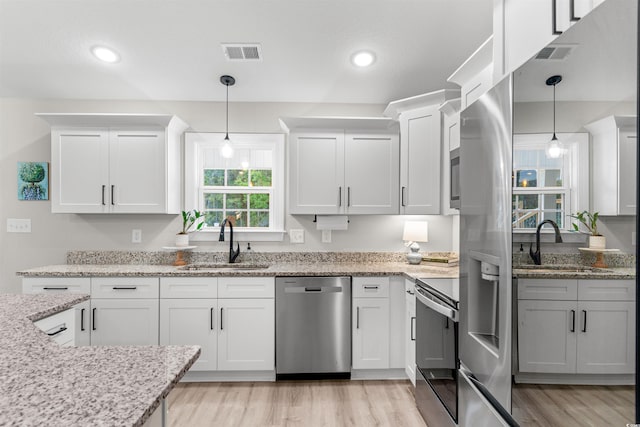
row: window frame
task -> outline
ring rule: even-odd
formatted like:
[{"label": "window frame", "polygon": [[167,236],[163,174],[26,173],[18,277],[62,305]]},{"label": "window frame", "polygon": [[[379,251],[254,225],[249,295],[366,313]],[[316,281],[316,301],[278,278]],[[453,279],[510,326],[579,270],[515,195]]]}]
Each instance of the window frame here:
[{"label": "window frame", "polygon": [[[563,233],[570,233],[572,220],[570,214],[589,209],[589,201],[590,181],[589,134],[585,131],[575,133],[556,133],[557,137],[563,142],[567,151],[563,157],[563,187],[532,187],[528,188],[512,187],[512,195],[518,195],[535,194],[539,195],[550,194],[565,194],[565,211],[563,227],[559,230]],[[533,134],[513,134],[513,150],[515,154],[516,148],[543,148],[552,137],[553,133],[537,133]],[[512,233],[519,234],[534,234],[537,229],[522,229],[512,228]],[[544,233],[549,233],[553,231],[545,227],[540,230]],[[512,170],[515,174],[515,165],[512,163]],[[543,214],[545,210],[539,209]]]},{"label": "window frame", "polygon": [[[285,139],[284,134],[277,133],[235,133],[230,135],[231,143],[234,149],[245,148],[269,149],[273,151],[272,176],[272,183],[270,201],[270,227],[266,228],[234,227],[234,236],[236,240],[251,241],[283,241],[285,232],[284,228],[285,214]],[[204,192],[210,192],[211,187],[205,187],[203,180],[203,158],[200,154],[204,147],[222,146],[226,134],[215,132],[185,132],[185,141],[184,183],[185,193],[184,202],[185,210],[197,209],[204,212]],[[205,227],[200,232],[191,234],[191,241],[218,241],[220,227]],[[217,191],[224,193],[237,193],[250,194],[245,187],[240,187],[227,191]]]}]

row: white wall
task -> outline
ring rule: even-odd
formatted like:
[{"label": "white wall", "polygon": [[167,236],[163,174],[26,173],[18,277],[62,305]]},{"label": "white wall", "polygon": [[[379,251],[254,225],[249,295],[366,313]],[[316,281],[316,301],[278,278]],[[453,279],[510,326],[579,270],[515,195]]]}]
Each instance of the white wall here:
[{"label": "white wall", "polygon": [[[163,246],[172,245],[181,220],[175,215],[95,215],[51,214],[50,201],[17,201],[16,162],[21,161],[50,161],[50,126],[33,114],[49,112],[144,113],[168,113],[178,115],[196,131],[220,132],[225,130],[225,103],[150,101],[89,101],[10,99],[0,99],[0,262],[0,292],[20,292],[20,281],[15,275],[15,271],[45,265],[65,263],[67,250],[158,250]],[[284,243],[251,243],[255,251],[405,251],[401,238],[404,221],[416,217],[390,216],[350,216],[349,231],[333,231],[332,244],[321,244],[321,232],[316,230],[312,216],[286,216],[285,229],[305,228],[305,244],[289,245],[287,236]],[[262,103],[232,103],[229,107],[229,132],[281,132],[277,118],[287,116],[381,116],[386,105],[345,104]],[[452,249],[452,218],[443,216],[423,217],[429,221],[430,242],[421,244],[423,251],[448,251]],[[32,234],[6,233],[6,218],[30,218],[32,222]],[[224,251],[226,242],[197,243],[204,250]],[[142,229],[142,244],[131,244],[131,229]]]},{"label": "white wall", "polygon": [[[561,132],[586,132],[583,125],[610,115],[636,115],[636,105],[634,100],[633,102],[558,102],[556,107],[557,117],[556,131]],[[551,132],[553,124],[552,103],[548,102],[533,102],[531,103],[516,103],[514,107],[514,133],[528,133]],[[631,240],[632,232],[635,232],[635,225],[636,217],[623,216],[619,217],[601,217],[599,231],[607,237],[607,248],[617,248],[626,253],[635,253],[635,248]],[[544,244],[545,250],[555,252],[560,252],[558,244]],[[564,249],[575,253],[575,248],[569,249]],[[575,244],[572,246],[584,246],[581,244]]]}]

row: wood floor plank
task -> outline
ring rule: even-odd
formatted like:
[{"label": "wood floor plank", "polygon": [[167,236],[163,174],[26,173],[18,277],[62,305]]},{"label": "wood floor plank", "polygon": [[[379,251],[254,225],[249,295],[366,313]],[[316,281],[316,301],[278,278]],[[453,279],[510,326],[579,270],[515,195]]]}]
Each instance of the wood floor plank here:
[{"label": "wood floor plank", "polygon": [[425,423],[416,408],[411,385],[408,381],[287,381],[271,383],[262,382],[250,383],[193,383],[179,384],[169,396],[168,418],[170,427],[197,426],[254,427],[262,426],[269,427],[353,427],[388,426],[425,427]]}]

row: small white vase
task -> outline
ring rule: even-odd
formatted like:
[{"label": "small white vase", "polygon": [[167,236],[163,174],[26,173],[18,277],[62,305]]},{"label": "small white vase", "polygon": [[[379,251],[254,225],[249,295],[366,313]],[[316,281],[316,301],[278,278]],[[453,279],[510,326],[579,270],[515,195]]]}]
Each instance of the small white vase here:
[{"label": "small white vase", "polygon": [[175,242],[175,246],[178,247],[184,247],[189,246],[189,234],[176,234]]},{"label": "small white vase", "polygon": [[606,237],[604,236],[595,236],[591,235],[593,236],[589,236],[589,248],[592,249],[605,249],[606,247]]}]

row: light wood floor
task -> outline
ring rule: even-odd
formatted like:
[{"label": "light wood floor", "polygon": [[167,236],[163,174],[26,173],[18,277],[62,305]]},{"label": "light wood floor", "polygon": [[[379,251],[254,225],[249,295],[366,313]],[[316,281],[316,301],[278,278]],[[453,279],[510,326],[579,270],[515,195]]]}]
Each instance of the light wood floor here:
[{"label": "light wood floor", "polygon": [[634,386],[582,386],[518,384],[512,389],[513,409],[514,417],[522,427],[535,426],[541,426],[582,427],[586,426],[595,427],[623,426],[633,423],[634,415]]},{"label": "light wood floor", "polygon": [[324,426],[363,426],[424,427],[425,424],[416,408],[410,381],[333,381],[289,381],[270,383],[263,382],[249,383],[195,383],[179,384],[169,396],[168,418],[170,427],[187,426],[191,427],[208,426],[222,426],[226,427],[299,426],[309,427]]}]

